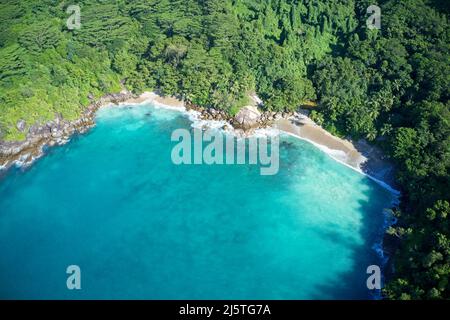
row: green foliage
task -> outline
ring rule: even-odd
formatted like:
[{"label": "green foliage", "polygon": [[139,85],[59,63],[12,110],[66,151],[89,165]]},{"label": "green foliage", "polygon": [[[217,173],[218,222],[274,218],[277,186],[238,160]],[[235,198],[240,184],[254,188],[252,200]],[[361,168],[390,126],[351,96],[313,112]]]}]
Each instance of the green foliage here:
[{"label": "green foliage", "polygon": [[248,92],[256,92],[264,101],[267,109],[279,111],[296,109],[305,102],[317,100],[319,106],[310,113],[313,119],[335,134],[367,139],[379,145],[398,167],[398,182],[402,188],[403,198],[399,225],[388,232],[403,239],[393,262],[397,271],[384,293],[391,299],[426,299],[449,298],[448,215],[449,190],[450,136],[449,128],[450,52],[448,9],[443,1],[413,0],[404,1],[388,0],[379,2],[382,9],[382,30],[369,30],[366,26],[368,0],[355,1],[239,0],[85,0],[77,2],[81,9],[81,29],[67,30],[65,10],[70,3],[51,0],[3,0],[0,5],[0,138],[8,140],[22,140],[26,134],[17,130],[17,120],[25,120],[28,126],[55,118],[56,113],[70,119],[78,117],[89,102],[88,96],[99,97],[104,94],[121,90],[121,81],[130,89],[139,92],[148,89],[158,89],[166,95],[176,94],[195,104],[222,109],[234,114],[248,102]]},{"label": "green foliage", "polygon": [[37,53],[41,52],[46,49],[53,48],[57,47],[58,43],[61,39],[62,35],[58,27],[58,21],[56,20],[51,21],[45,20],[47,21],[37,22],[32,24],[23,29],[19,37],[19,41],[20,45],[27,49],[30,53]]},{"label": "green foliage", "polygon": [[408,217],[404,217],[410,224],[409,231],[403,234],[402,238],[403,244],[409,250],[402,250],[398,253],[396,266],[398,269],[396,279],[390,282],[385,291],[387,296],[392,299],[447,299],[448,295],[450,270],[449,262],[450,256],[449,222],[450,212],[450,207],[449,202],[440,200],[435,203],[433,207],[427,209],[420,220]]},{"label": "green foliage", "polygon": [[23,57],[25,52],[17,45],[11,45],[11,46],[0,48],[0,80],[5,81],[7,77],[16,76],[25,73],[24,66],[24,61]]}]

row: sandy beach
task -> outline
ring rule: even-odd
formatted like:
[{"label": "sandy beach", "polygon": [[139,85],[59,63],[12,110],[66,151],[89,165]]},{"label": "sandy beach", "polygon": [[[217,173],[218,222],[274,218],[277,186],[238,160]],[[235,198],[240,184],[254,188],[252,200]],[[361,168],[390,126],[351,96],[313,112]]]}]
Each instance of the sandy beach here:
[{"label": "sandy beach", "polygon": [[307,140],[331,155],[335,158],[356,169],[361,170],[361,165],[368,160],[366,157],[356,149],[352,142],[334,136],[305,116],[298,114],[295,119],[282,119],[278,120],[274,123],[274,127],[280,130],[302,139]]},{"label": "sandy beach", "polygon": [[[273,128],[311,143],[328,154],[336,160],[362,173],[366,174],[381,184],[386,184],[386,187],[395,186],[394,172],[395,172],[393,165],[385,159],[383,154],[378,148],[371,146],[365,141],[354,142],[334,136],[313,121],[307,116],[300,113],[295,113],[294,117],[286,118],[282,118],[274,121]],[[185,110],[185,102],[175,97],[165,97],[156,92],[145,92],[138,97],[128,100],[123,103],[130,104],[140,104],[145,102],[152,103],[158,106]],[[255,94],[250,96],[253,105],[257,106],[263,103]]]},{"label": "sandy beach", "polygon": [[155,92],[143,92],[139,97],[130,99],[124,102],[124,103],[129,104],[140,104],[146,102],[152,103],[156,105],[160,105],[168,107],[177,108],[185,108],[185,102],[175,97],[165,97]]},{"label": "sandy beach", "polygon": [[395,167],[389,160],[385,159],[383,152],[376,147],[372,146],[363,140],[355,142],[336,137],[318,125],[306,116],[298,113],[290,119],[278,119],[274,124],[275,128],[291,135],[307,141],[313,144],[320,149],[328,154],[336,160],[368,176],[384,187],[397,194],[395,179]]}]

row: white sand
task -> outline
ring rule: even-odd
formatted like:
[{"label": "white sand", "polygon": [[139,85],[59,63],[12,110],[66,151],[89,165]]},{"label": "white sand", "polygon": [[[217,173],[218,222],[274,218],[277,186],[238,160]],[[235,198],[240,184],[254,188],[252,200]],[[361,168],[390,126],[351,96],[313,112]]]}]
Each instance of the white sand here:
[{"label": "white sand", "polygon": [[368,160],[355,147],[351,141],[342,139],[331,134],[304,115],[297,114],[296,119],[282,119],[278,120],[274,123],[274,127],[289,134],[308,141],[312,143],[330,155],[337,160],[359,171],[362,171],[361,165]]},{"label": "white sand", "polygon": [[168,107],[184,109],[185,107],[184,101],[181,100],[175,97],[164,97],[155,92],[143,92],[138,98],[130,99],[123,103],[130,104],[153,103],[157,105]]}]

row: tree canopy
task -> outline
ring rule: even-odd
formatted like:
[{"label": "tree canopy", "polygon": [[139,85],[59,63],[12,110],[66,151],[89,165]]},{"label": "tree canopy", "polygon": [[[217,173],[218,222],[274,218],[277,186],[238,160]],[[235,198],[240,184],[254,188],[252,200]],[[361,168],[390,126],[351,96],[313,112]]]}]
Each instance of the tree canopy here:
[{"label": "tree canopy", "polygon": [[70,15],[65,11],[72,2],[49,0],[1,0],[0,8],[0,140],[22,140],[26,134],[17,128],[17,121],[25,120],[27,126],[53,119],[57,113],[68,119],[77,118],[90,99],[121,90],[121,84],[138,93],[148,89],[158,89],[166,95],[178,94],[195,104],[234,112],[244,105],[249,92],[256,92],[265,102],[265,108],[276,111],[293,110],[310,101],[318,102],[311,116],[334,134],[366,139],[381,147],[397,166],[399,183],[403,191],[402,207],[396,212],[401,222],[389,232],[402,240],[394,257],[395,273],[385,290],[386,297],[394,299],[449,298],[449,235],[448,231],[449,194],[449,132],[450,46],[447,2],[438,0],[377,1],[382,11],[381,30],[366,28],[367,8],[374,3],[365,0],[80,0],[81,25],[79,29],[69,30],[65,24]]}]

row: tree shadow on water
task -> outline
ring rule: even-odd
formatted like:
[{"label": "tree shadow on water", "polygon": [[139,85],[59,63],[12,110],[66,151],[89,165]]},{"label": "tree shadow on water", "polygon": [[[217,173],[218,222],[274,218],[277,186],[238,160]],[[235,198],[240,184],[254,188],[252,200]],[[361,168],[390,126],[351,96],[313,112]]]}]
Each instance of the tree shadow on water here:
[{"label": "tree shadow on water", "polygon": [[[314,288],[315,293],[310,298],[321,300],[325,299],[338,300],[360,300],[373,299],[375,292],[367,288],[367,280],[371,274],[367,274],[367,268],[372,265],[378,265],[382,270],[382,261],[375,250],[374,245],[381,242],[383,235],[383,221],[384,223],[383,209],[390,204],[379,201],[368,201],[358,200],[359,209],[362,213],[360,230],[354,230],[359,233],[355,237],[360,237],[362,241],[358,241],[353,237],[346,236],[341,233],[335,228],[322,228],[313,231],[318,233],[321,238],[331,243],[340,244],[352,252],[349,257],[352,261],[349,269],[335,274],[330,274],[328,279]],[[365,192],[369,199],[377,196],[376,186],[370,186],[369,190]],[[334,261],[326,261],[327,264],[332,265]]]}]

